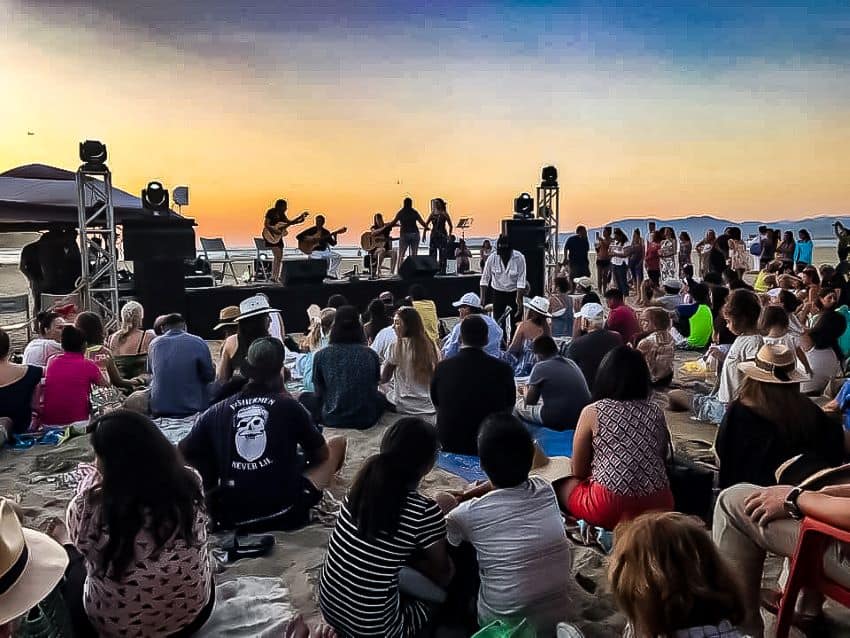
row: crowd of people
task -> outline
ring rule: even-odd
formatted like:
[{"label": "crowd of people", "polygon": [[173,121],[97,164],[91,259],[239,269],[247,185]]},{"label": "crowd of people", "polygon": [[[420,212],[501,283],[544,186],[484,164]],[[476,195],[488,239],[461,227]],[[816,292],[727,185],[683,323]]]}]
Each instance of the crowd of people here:
[{"label": "crowd of people", "polygon": [[[813,267],[809,233],[783,235],[766,228],[756,255],[742,242],[739,228],[709,234],[694,246],[687,234],[653,228],[647,243],[636,229],[630,240],[621,229],[605,229],[596,241],[596,288],[591,279],[586,232],[581,227],[567,242],[565,264],[546,295],[526,297],[525,258],[502,236],[484,265],[480,289],[453,302],[459,318],[450,330],[422,283],[399,300],[387,291],[360,309],[338,294],[308,311],[309,329],[298,339],[286,334],[279,313],[261,293],[220,311],[218,359],[177,313],[157,318],[149,332],[138,303],[124,305],[119,329],[108,336],[98,315],[84,311],[71,322],[48,310],[38,315],[38,336],[27,345],[21,363],[13,362],[9,337],[0,329],[0,437],[21,446],[35,430],[90,434],[96,463],[85,466],[65,523],[53,526],[51,538],[20,526],[12,501],[0,500],[0,531],[5,542],[29,547],[38,587],[4,577],[16,565],[0,564],[0,627],[10,627],[33,606],[61,601],[74,635],[191,635],[208,620],[216,600],[207,533],[219,530],[259,533],[306,526],[346,460],[346,429],[366,429],[392,415],[377,452],[358,469],[333,525],[316,595],[326,626],[311,628],[315,637],[419,637],[439,627],[467,636],[492,623],[531,627],[537,636],[580,637],[571,621],[572,549],[564,519],[613,533],[607,580],[631,636],[709,636],[763,636],[760,590],[765,553],[792,554],[802,515],[850,529],[850,490],[837,485],[811,492],[793,487],[805,477],[777,471],[799,454],[808,470],[840,466],[850,454],[850,382],[842,384],[843,363],[850,354],[850,288],[843,265]],[[720,492],[711,530],[678,512],[669,470],[673,446],[665,412],[669,404],[717,426],[715,445]],[[456,492],[424,493],[419,486],[442,452],[475,456],[488,480]],[[716,373],[716,386],[690,393],[677,386],[676,353]],[[536,428],[574,433],[571,458],[548,457],[532,435]],[[827,557],[827,568],[837,581],[850,586],[848,566],[837,553]],[[188,426],[176,441],[160,426],[161,419],[184,419]],[[817,618],[821,601],[808,596],[804,612]],[[306,637],[311,630],[299,618],[288,635]],[[756,278],[748,284],[751,256],[758,259]]]}]

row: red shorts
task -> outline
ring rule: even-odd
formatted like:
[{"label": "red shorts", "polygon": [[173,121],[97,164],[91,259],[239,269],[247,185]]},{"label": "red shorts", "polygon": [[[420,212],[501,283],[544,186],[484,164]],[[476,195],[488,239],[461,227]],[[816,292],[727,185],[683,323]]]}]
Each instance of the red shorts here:
[{"label": "red shorts", "polygon": [[584,520],[593,525],[612,531],[619,522],[634,518],[647,511],[671,511],[674,505],[672,492],[668,488],[646,496],[625,496],[614,493],[598,483],[586,480],[576,486],[568,498],[567,510],[576,518]]}]

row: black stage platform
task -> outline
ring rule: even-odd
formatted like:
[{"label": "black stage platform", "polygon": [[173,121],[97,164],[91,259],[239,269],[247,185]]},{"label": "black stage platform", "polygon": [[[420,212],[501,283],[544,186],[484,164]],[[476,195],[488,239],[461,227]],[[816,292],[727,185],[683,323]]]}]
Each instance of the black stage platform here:
[{"label": "black stage platform", "polygon": [[323,308],[332,294],[343,294],[351,304],[364,311],[369,302],[384,291],[390,291],[398,299],[407,295],[409,287],[414,283],[421,283],[436,304],[439,317],[455,316],[457,310],[450,304],[468,292],[479,292],[480,273],[467,275],[443,276],[417,280],[403,280],[397,277],[377,280],[331,281],[318,285],[291,285],[287,287],[268,284],[260,284],[193,289],[186,291],[186,318],[191,332],[207,339],[217,338],[212,329],[218,322],[218,314],[221,308],[231,305],[237,305],[244,299],[259,292],[268,295],[272,306],[281,310],[286,330],[290,332],[304,332],[308,326],[306,310],[313,303]]}]

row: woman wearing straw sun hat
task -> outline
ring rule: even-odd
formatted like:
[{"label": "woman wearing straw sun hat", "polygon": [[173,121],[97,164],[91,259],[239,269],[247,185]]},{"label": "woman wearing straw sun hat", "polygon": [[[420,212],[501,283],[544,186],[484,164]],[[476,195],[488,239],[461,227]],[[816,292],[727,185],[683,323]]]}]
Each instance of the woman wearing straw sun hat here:
[{"label": "woman wearing straw sun hat", "polygon": [[525,318],[517,326],[508,349],[509,353],[515,358],[514,371],[515,376],[528,376],[535,362],[533,351],[533,343],[536,338],[542,335],[551,336],[551,329],[548,321],[552,316],[549,311],[549,299],[539,296],[523,299],[523,306],[526,310]]},{"label": "woman wearing straw sun hat", "polygon": [[[22,526],[9,500],[0,498],[0,636],[16,636],[17,629],[15,621],[47,599],[62,579],[69,560],[65,549],[53,539],[42,533]],[[58,610],[68,624],[64,606],[60,605]],[[60,621],[59,617],[53,617],[53,621]],[[50,635],[69,635],[64,633]]]},{"label": "woman wearing straw sun hat", "polygon": [[841,464],[844,452],[843,432],[840,424],[831,420],[814,402],[800,392],[800,383],[809,378],[801,370],[794,352],[782,344],[765,344],[759,349],[755,359],[738,364],[738,370],[745,376],[736,399],[731,402],[717,434],[715,445],[720,467],[719,486],[723,488],[739,483],[750,483],[763,486],[775,484],[775,471],[785,461],[801,453],[824,461],[824,467]]},{"label": "woman wearing straw sun hat", "polygon": [[230,380],[234,373],[238,372],[250,346],[257,338],[268,336],[271,323],[270,315],[280,311],[271,307],[268,299],[265,295],[257,294],[242,301],[239,306],[239,314],[233,318],[237,328],[236,334],[229,336],[224,342],[216,374],[216,382],[225,383]]}]

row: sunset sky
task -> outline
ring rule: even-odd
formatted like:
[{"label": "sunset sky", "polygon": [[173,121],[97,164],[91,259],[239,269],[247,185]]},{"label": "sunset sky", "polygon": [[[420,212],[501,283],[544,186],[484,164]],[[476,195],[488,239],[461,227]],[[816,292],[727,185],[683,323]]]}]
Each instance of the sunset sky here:
[{"label": "sunset sky", "polygon": [[534,188],[543,164],[556,164],[560,172],[563,229],[635,215],[679,216],[703,212],[736,219],[771,219],[850,212],[850,9],[847,2],[769,2],[745,8],[730,0],[707,2],[517,2],[250,1],[208,0],[0,0],[0,171],[34,161],[75,169],[78,142],[89,137],[107,142],[114,183],[136,194],[151,179],[190,186],[192,204],[183,212],[196,218],[204,236],[221,234],[238,245],[259,234],[263,214],[277,196],[289,199],[291,211],[325,212],[331,226],[348,225],[352,230],[342,241],[351,244],[377,211],[394,213],[408,194],[423,213],[431,196],[445,198],[454,217],[474,216],[473,235],[493,234],[518,193]]}]

